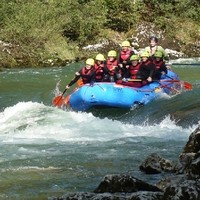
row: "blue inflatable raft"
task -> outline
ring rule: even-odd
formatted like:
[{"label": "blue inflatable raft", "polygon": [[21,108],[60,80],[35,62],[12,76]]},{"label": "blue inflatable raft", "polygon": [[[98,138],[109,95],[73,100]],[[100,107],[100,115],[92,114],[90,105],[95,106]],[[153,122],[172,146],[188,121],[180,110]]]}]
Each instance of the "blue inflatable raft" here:
[{"label": "blue inflatable raft", "polygon": [[171,94],[170,93],[178,90],[174,87],[175,84],[177,89],[177,82],[180,82],[177,74],[169,70],[167,75],[162,77],[160,81],[155,81],[151,83],[140,88],[125,86],[120,84],[103,82],[94,83],[94,85],[86,84],[79,88],[75,90],[72,94],[67,97],[67,103],[73,110],[78,111],[87,111],[92,108],[112,107],[119,108],[125,108],[130,109],[136,105],[145,105],[159,97],[161,93]]}]

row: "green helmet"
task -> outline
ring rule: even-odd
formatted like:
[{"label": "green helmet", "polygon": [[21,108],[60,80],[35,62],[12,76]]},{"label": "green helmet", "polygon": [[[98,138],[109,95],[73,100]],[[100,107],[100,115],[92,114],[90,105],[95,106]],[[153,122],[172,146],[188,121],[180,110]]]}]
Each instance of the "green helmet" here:
[{"label": "green helmet", "polygon": [[149,57],[149,53],[145,51],[141,53],[140,57],[147,57],[148,58]]},{"label": "green helmet", "polygon": [[133,55],[130,57],[130,61],[137,60],[139,60],[140,59],[138,55]]},{"label": "green helmet", "polygon": [[105,61],[105,58],[103,54],[97,54],[96,58],[95,59],[99,61]]},{"label": "green helmet", "polygon": [[156,51],[154,55],[154,57],[157,57],[162,58],[163,57],[163,53],[160,51]]},{"label": "green helmet", "polygon": [[95,63],[94,59],[90,58],[89,57],[86,61],[86,64],[89,65],[94,66],[94,61]]},{"label": "green helmet", "polygon": [[112,50],[108,52],[108,57],[117,57],[117,52],[113,50]]},{"label": "green helmet", "polygon": [[130,47],[131,46],[129,41],[123,41],[121,45],[123,47]]}]

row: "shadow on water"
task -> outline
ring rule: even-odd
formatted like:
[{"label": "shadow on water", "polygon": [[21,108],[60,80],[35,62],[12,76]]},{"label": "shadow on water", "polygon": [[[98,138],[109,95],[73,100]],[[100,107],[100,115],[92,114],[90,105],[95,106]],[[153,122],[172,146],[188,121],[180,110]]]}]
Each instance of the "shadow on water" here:
[{"label": "shadow on water", "polygon": [[106,118],[110,119],[115,120],[123,121],[124,117],[125,117],[131,113],[132,111],[130,109],[114,108],[110,108],[106,107],[108,108],[103,107],[105,108],[100,107],[102,108],[97,107],[99,108],[93,108],[88,111],[89,112],[90,112],[96,117],[102,118],[100,119]]}]

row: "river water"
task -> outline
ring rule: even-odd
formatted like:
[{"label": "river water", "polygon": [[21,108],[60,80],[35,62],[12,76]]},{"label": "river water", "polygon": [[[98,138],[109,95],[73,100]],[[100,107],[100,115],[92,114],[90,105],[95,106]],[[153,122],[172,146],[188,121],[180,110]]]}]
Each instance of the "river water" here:
[{"label": "river water", "polygon": [[[193,90],[185,92],[172,97],[164,96],[147,105],[135,110],[106,109],[102,110],[94,110],[86,113],[67,111],[56,108],[52,105],[52,99],[58,88],[56,83],[60,82],[59,88],[61,92],[65,89],[65,85],[70,82],[73,77],[74,72],[80,68],[81,63],[70,64],[64,67],[58,67],[34,69],[10,69],[0,72],[0,173],[0,199],[46,199],[49,197],[62,195],[67,192],[92,191],[96,188],[106,174],[113,174],[128,173],[142,180],[147,181],[152,184],[157,182],[161,175],[149,176],[145,176],[139,170],[139,166],[150,153],[158,153],[165,158],[170,159],[176,162],[191,133],[198,125],[200,119],[200,59],[181,59],[174,61],[178,64],[173,66],[173,70],[179,74],[180,79],[189,82],[193,84]],[[190,64],[184,65],[187,63],[199,63],[194,65]],[[67,90],[67,95],[71,92]],[[75,86],[70,89],[72,91]]]}]

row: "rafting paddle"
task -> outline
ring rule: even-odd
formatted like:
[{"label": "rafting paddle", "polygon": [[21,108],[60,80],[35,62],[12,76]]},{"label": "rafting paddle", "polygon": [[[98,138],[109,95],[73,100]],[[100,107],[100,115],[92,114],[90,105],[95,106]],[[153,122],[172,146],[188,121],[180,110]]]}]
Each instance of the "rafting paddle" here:
[{"label": "rafting paddle", "polygon": [[66,88],[61,95],[56,96],[53,100],[54,101],[52,101],[54,105],[58,107],[62,105],[62,101],[61,101],[63,97],[63,96],[67,90],[67,88]]},{"label": "rafting paddle", "polygon": [[[182,81],[174,79],[171,77],[165,74],[165,76],[171,79],[172,81],[171,82],[181,82],[179,83],[183,84],[184,88],[187,90],[191,90],[192,88],[192,84],[188,83],[190,82]],[[171,80],[168,81],[169,83],[170,81]],[[164,81],[164,80],[163,79],[163,81]]]},{"label": "rafting paddle", "polygon": [[[142,82],[142,79],[125,79],[129,82]],[[125,80],[125,82],[126,82],[126,81]]]},{"label": "rafting paddle", "polygon": [[173,92],[180,94],[181,92],[178,90],[174,88],[164,84],[159,83],[161,87],[161,88],[165,88]]},{"label": "rafting paddle", "polygon": [[[191,90],[192,88],[192,84],[191,84],[188,82],[174,79],[168,76],[166,77],[168,77],[172,80],[167,80],[163,79],[162,81],[162,79],[158,81],[159,80],[152,80],[158,82],[160,81],[161,82],[169,82],[173,83],[177,82],[181,84],[183,84],[184,88],[187,90]],[[128,79],[129,82],[136,82],[143,81],[141,79]]]},{"label": "rafting paddle", "polygon": [[[154,82],[158,82],[160,84],[161,88],[165,88],[172,91],[172,92],[179,93],[180,93],[180,91],[176,89],[165,84],[160,83],[163,82],[181,82],[178,80],[162,80],[164,81],[160,80],[161,81],[157,80],[153,80]],[[143,80],[139,79],[128,79],[129,82],[140,82]]]},{"label": "rafting paddle", "polygon": [[192,84],[188,83],[190,82],[185,82],[184,80],[183,85],[184,83],[184,88],[187,90],[191,90],[192,88]]}]

